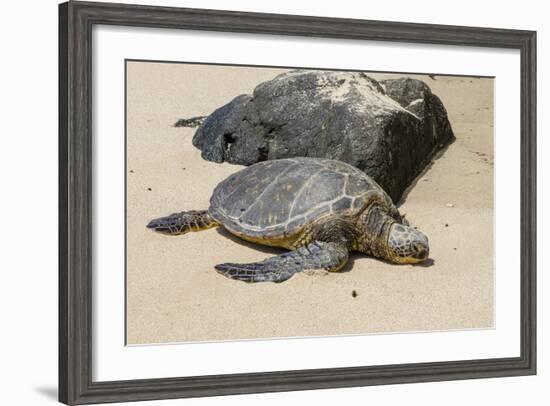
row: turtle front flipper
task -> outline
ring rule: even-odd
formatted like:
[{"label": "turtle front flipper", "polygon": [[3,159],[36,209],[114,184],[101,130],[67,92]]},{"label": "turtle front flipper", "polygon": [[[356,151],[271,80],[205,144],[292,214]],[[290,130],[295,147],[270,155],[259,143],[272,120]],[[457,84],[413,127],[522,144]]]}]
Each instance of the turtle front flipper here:
[{"label": "turtle front flipper", "polygon": [[150,221],[147,225],[147,228],[152,229],[157,232],[170,235],[177,235],[184,234],[191,231],[199,231],[218,226],[220,225],[211,216],[207,210],[195,211],[193,210],[176,213]]},{"label": "turtle front flipper", "polygon": [[339,270],[347,263],[349,254],[347,247],[342,244],[318,241],[314,241],[308,245],[301,247],[294,251],[284,253],[277,256],[268,258],[260,262],[244,264],[226,263],[214,266],[218,272],[226,277],[247,282],[282,282],[287,280],[295,274],[306,270],[321,269],[334,272]]}]

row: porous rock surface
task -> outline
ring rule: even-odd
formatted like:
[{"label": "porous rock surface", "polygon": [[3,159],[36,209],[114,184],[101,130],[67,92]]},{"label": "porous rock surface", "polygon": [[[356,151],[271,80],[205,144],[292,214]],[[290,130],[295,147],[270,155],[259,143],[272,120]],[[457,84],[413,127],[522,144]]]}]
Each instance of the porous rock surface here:
[{"label": "porous rock surface", "polygon": [[443,104],[423,81],[407,78],[384,80],[379,82],[360,72],[298,70],[282,74],[257,86],[251,95],[243,94],[211,113],[198,128],[193,138],[193,144],[202,151],[202,157],[210,161],[249,165],[260,161],[301,156],[308,157],[322,157],[344,161],[364,171],[383,187],[396,203],[404,191],[421,171],[428,165],[435,154],[455,139]]}]

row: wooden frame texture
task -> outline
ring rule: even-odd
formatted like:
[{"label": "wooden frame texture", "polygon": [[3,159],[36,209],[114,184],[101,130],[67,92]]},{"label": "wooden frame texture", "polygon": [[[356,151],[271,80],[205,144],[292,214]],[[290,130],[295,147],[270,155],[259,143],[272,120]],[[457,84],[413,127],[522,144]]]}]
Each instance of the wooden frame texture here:
[{"label": "wooden frame texture", "polygon": [[[528,31],[313,17],[99,3],[71,2],[59,5],[59,401],[68,404],[79,404],[207,396],[434,381],[536,374],[536,32]],[[92,220],[92,96],[92,28],[94,24],[288,35],[482,47],[519,49],[521,57],[521,354],[518,358],[508,358],[359,367],[285,371],[158,379],[98,382],[92,380]]]}]

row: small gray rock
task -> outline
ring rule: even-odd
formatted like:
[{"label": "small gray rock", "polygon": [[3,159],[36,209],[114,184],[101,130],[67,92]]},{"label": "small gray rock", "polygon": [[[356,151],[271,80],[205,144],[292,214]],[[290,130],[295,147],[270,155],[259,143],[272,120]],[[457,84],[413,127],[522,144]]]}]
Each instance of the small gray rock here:
[{"label": "small gray rock", "polygon": [[185,127],[192,128],[197,127],[204,122],[204,120],[208,117],[204,116],[197,116],[192,118],[184,119],[179,119],[174,125],[174,127]]},{"label": "small gray rock", "polygon": [[348,163],[362,170],[379,183],[396,202],[418,174],[428,165],[433,155],[455,139],[443,104],[424,82],[406,78],[378,82],[361,72],[348,72],[298,70],[282,74],[257,86],[252,95],[240,95],[208,116],[193,136],[193,144],[202,151],[203,158],[211,161],[250,165],[260,161],[301,156],[335,159]]}]

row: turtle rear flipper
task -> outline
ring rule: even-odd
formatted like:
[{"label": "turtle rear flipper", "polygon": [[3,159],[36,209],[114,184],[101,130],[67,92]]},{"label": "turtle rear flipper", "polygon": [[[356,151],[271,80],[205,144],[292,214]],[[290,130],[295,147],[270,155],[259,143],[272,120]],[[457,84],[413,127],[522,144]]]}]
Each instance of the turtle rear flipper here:
[{"label": "turtle rear flipper", "polygon": [[297,273],[305,270],[322,269],[328,271],[338,271],[346,264],[349,255],[347,247],[341,244],[318,241],[314,241],[308,245],[291,252],[284,253],[274,257],[268,258],[260,262],[244,264],[226,263],[214,266],[218,272],[226,277],[247,282],[282,282],[287,280]]},{"label": "turtle rear flipper", "polygon": [[191,231],[199,231],[218,226],[219,225],[211,216],[207,210],[195,211],[193,210],[176,213],[150,221],[147,225],[147,228],[152,229],[157,232],[170,235],[177,235],[184,234]]}]

